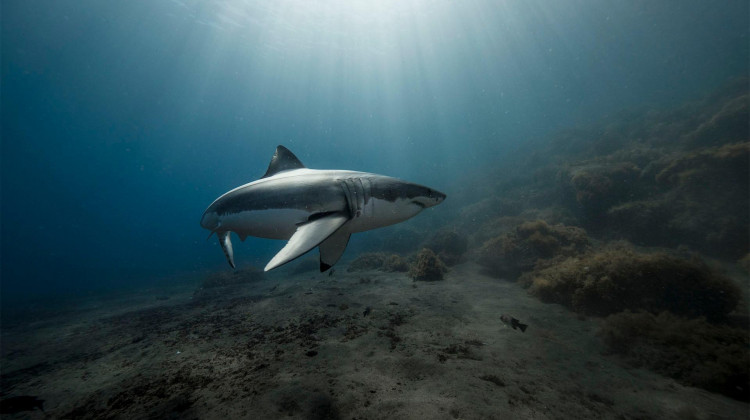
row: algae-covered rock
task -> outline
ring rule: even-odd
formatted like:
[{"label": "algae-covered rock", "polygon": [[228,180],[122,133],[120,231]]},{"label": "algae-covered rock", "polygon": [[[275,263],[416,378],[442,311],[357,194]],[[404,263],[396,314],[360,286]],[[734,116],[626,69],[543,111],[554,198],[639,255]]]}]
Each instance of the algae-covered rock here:
[{"label": "algae-covered rock", "polygon": [[468,248],[468,239],[466,236],[454,231],[442,231],[437,233],[428,241],[423,246],[435,252],[443,262],[450,266],[457,264]]},{"label": "algae-covered rock", "polygon": [[713,271],[697,258],[685,259],[661,252],[653,253],[639,253],[625,247],[611,247],[607,249],[560,261],[555,264],[524,275],[522,281],[530,286],[530,292],[545,301],[563,304],[580,313],[602,316],[627,310],[643,310],[654,313],[667,310],[676,314],[691,317],[704,316],[711,320],[721,319],[735,308],[740,298],[739,288],[727,278]]},{"label": "algae-covered rock", "polygon": [[705,253],[733,258],[738,258],[750,251],[750,241],[748,237],[750,226],[750,176],[750,143],[744,142],[697,150],[679,154],[654,166],[659,167],[652,179],[655,184],[654,194],[641,200],[634,200],[614,206],[606,212],[607,224],[611,231],[621,237],[642,245],[676,246],[685,245]]},{"label": "algae-covered rock", "polygon": [[689,133],[686,137],[687,141],[693,144],[718,144],[729,142],[746,140],[750,135],[750,127],[748,124],[748,118],[750,97],[747,93],[747,85],[745,85],[744,94],[728,100],[722,103],[720,108],[706,117],[695,130]]},{"label": "algae-covered rock", "polygon": [[704,318],[685,319],[664,311],[657,315],[646,312],[634,312],[627,311],[607,317],[599,334],[603,340],[609,352],[622,355],[629,364],[635,367],[644,367],[677,380],[685,385],[699,387],[745,401],[750,400],[750,377],[749,373],[750,363],[750,340],[746,329],[708,323]]},{"label": "algae-covered rock", "polygon": [[348,272],[359,271],[376,270],[382,267],[386,257],[386,253],[376,252],[372,252],[370,253],[363,253],[349,264],[347,270]]},{"label": "algae-covered rock", "polygon": [[637,186],[637,182],[642,169],[630,162],[610,162],[605,159],[596,159],[585,165],[575,166],[561,171],[559,178],[563,183],[562,187],[563,191],[568,191],[574,198],[572,206],[588,225],[598,225],[601,220],[601,215],[612,206],[628,199],[633,191]]},{"label": "algae-covered rock", "polygon": [[525,271],[532,270],[539,260],[562,256],[576,255],[587,250],[589,241],[585,231],[576,227],[560,225],[549,225],[541,220],[521,223],[514,232],[507,233],[486,241],[478,253],[478,262],[486,269],[489,274],[499,277],[516,277]]},{"label": "algae-covered rock", "polygon": [[385,259],[381,268],[383,271],[390,272],[407,272],[409,268],[408,260],[396,254],[389,254]]},{"label": "algae-covered rock", "polygon": [[416,260],[411,265],[409,269],[408,275],[416,281],[435,281],[442,280],[444,273],[448,271],[447,267],[433,251],[427,248],[423,248],[417,255]]},{"label": "algae-covered rock", "polygon": [[350,272],[359,271],[378,270],[390,272],[404,272],[408,270],[408,261],[402,257],[396,254],[391,254],[379,252],[374,253],[365,253],[361,255],[349,264],[347,271]]}]

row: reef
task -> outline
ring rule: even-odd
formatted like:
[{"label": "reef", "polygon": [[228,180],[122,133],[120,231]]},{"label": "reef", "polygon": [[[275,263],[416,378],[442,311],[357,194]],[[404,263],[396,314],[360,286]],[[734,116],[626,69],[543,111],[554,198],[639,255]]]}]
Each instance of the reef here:
[{"label": "reef", "polygon": [[404,272],[408,271],[409,264],[407,260],[399,255],[380,252],[363,253],[350,263],[347,268],[347,272],[375,270],[390,272]]},{"label": "reef", "polygon": [[662,252],[650,253],[639,253],[627,246],[620,244],[560,261],[553,265],[524,274],[521,281],[528,286],[531,293],[546,302],[563,304],[582,314],[603,316],[627,310],[643,310],[654,314],[665,310],[686,317],[704,317],[714,321],[723,320],[737,305],[741,295],[739,288],[726,277],[712,270],[697,257],[687,259]]},{"label": "reef", "polygon": [[621,355],[631,366],[648,369],[673,378],[686,385],[702,388],[745,401],[750,401],[750,379],[748,368],[750,364],[750,354],[747,350],[750,345],[750,339],[745,329],[713,324],[702,318],[694,319],[686,319],[667,312],[662,312],[657,315],[646,312],[633,312],[627,311],[607,317],[599,334],[610,353]]},{"label": "reef", "polygon": [[417,255],[415,260],[410,266],[408,273],[409,276],[416,281],[438,281],[443,279],[443,275],[448,271],[447,267],[433,251],[427,248],[423,248]]},{"label": "reef", "polygon": [[573,256],[583,252],[589,247],[589,240],[585,231],[581,228],[561,225],[550,225],[541,219],[522,223],[516,227],[515,231],[503,234],[485,242],[478,252],[478,261],[486,270],[490,274],[497,277],[504,277],[514,279],[523,272],[531,270],[536,266],[539,260],[563,256]]},{"label": "reef", "polygon": [[509,223],[538,218],[552,224],[557,223],[582,227],[594,238],[606,241],[624,239],[641,246],[676,247],[683,245],[707,255],[735,261],[750,252],[750,176],[750,129],[748,125],[748,79],[741,79],[700,100],[669,109],[650,109],[623,111],[612,115],[599,122],[562,131],[536,144],[529,143],[518,159],[502,164],[486,187],[485,199],[469,204],[460,211],[463,227],[476,244],[481,244],[506,232]]}]

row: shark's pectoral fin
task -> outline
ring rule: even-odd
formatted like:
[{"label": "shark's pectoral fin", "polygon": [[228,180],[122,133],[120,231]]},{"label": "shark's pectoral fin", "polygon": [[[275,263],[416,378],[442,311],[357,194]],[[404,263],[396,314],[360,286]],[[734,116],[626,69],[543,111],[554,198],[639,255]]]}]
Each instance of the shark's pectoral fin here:
[{"label": "shark's pectoral fin", "polygon": [[227,231],[217,233],[221,247],[224,252],[228,262],[232,268],[235,268],[235,264],[233,260],[233,249],[231,241],[230,233],[231,232]]},{"label": "shark's pectoral fin", "polygon": [[341,257],[345,250],[351,235],[346,229],[340,229],[319,245],[320,257],[320,271],[324,272],[333,266]]},{"label": "shark's pectoral fin", "polygon": [[335,213],[304,223],[298,226],[295,232],[282,250],[273,257],[265,267],[263,271],[269,271],[291,261],[307,252],[327,239],[338,229],[349,220],[347,216]]}]

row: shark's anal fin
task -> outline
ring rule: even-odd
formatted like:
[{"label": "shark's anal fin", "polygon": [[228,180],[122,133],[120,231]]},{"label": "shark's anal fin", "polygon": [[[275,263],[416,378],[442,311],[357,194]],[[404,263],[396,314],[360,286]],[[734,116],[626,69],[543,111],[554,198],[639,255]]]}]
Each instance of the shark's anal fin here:
[{"label": "shark's anal fin", "polygon": [[265,267],[263,271],[269,271],[291,261],[307,252],[327,239],[338,229],[350,219],[340,213],[334,213],[313,220],[300,225],[284,247],[273,257]]},{"label": "shark's anal fin", "polygon": [[319,245],[320,255],[320,271],[324,272],[333,266],[341,257],[345,250],[351,235],[346,229],[340,229]]},{"label": "shark's anal fin", "polygon": [[228,262],[232,268],[236,268],[233,258],[233,249],[231,241],[230,233],[231,232],[227,231],[217,233],[221,247],[224,252]]}]

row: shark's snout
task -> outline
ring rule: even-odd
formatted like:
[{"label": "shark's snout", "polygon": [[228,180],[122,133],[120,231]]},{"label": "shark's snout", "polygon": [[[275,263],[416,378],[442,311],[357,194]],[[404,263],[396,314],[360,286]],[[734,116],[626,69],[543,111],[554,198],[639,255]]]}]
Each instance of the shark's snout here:
[{"label": "shark's snout", "polygon": [[436,190],[428,189],[428,191],[422,195],[414,198],[413,202],[424,208],[432,207],[439,204],[446,199],[446,195],[445,194]]},{"label": "shark's snout", "polygon": [[447,196],[443,193],[438,191],[432,190],[432,197],[434,201],[435,199],[435,204],[438,204],[445,200]]}]

